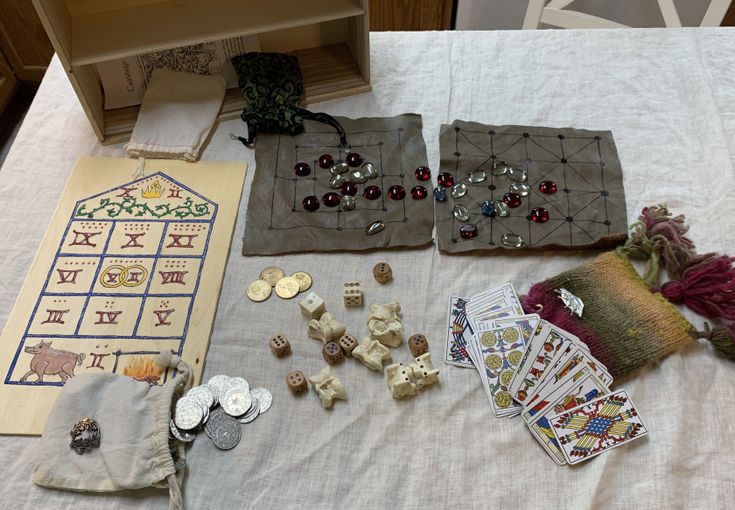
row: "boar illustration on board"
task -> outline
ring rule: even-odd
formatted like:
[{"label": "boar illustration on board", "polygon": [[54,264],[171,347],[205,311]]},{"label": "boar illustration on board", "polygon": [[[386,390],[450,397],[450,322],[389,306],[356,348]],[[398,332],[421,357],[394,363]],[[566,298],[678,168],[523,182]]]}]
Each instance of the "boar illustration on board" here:
[{"label": "boar illustration on board", "polygon": [[44,375],[58,375],[63,382],[74,376],[74,370],[76,365],[81,365],[85,357],[84,353],[77,354],[69,351],[55,349],[51,347],[52,342],[41,342],[32,346],[26,346],[23,350],[27,353],[34,355],[30,362],[30,370],[19,381],[26,381],[29,376],[35,374],[38,378],[36,382],[43,382]]}]

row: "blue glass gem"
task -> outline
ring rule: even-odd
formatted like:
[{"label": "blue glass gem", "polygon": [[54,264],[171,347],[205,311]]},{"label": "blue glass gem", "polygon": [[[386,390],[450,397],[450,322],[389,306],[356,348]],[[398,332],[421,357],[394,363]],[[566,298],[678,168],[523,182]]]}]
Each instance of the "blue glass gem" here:
[{"label": "blue glass gem", "polygon": [[496,216],[496,208],[494,202],[490,201],[491,200],[487,200],[481,203],[481,213],[485,216],[492,218]]},{"label": "blue glass gem", "polygon": [[442,186],[438,186],[434,188],[433,193],[434,199],[439,202],[443,202],[446,201],[447,197],[446,189]]}]

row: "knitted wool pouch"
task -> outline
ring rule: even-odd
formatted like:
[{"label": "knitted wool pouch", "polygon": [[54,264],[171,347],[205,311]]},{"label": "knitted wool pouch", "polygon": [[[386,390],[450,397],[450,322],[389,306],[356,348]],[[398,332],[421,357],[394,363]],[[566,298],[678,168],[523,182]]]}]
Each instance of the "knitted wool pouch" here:
[{"label": "knitted wool pouch", "polygon": [[[626,245],[613,252],[604,253],[591,262],[534,285],[523,299],[524,309],[530,313],[536,312],[544,319],[576,335],[589,346],[593,355],[603,363],[614,377],[622,377],[648,363],[661,359],[696,338],[708,338],[720,354],[735,361],[735,331],[731,322],[735,319],[735,270],[733,258],[711,254],[695,255],[693,243],[684,236],[687,230],[682,216],[672,217],[664,206],[645,208]],[[699,331],[687,321],[669,300],[684,303],[696,312],[721,323],[712,329],[705,323],[704,331]],[[561,287],[580,298],[584,304],[582,318],[572,315],[560,298],[558,292]],[[641,278],[631,263],[630,257],[648,260],[646,273]],[[667,269],[672,280],[659,288],[657,284],[661,269]]]}]

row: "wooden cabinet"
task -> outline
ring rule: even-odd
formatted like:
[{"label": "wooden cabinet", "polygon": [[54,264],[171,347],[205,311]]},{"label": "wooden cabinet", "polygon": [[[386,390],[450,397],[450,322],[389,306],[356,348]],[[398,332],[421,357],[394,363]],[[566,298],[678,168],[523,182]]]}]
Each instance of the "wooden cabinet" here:
[{"label": "wooden cabinet", "polygon": [[36,13],[30,0],[3,0],[0,9],[0,50],[18,80],[37,83],[41,81],[54,52],[53,48]]},{"label": "wooden cabinet", "polygon": [[[119,141],[128,138],[137,117],[139,106],[104,110],[104,93],[95,70],[95,64],[113,59],[204,42],[246,35],[258,35],[261,51],[294,52],[300,60],[305,88],[305,104],[370,90],[368,0],[197,0],[33,0],[42,22],[99,139],[103,141]],[[243,110],[244,102],[238,90],[233,89],[228,91],[220,114],[221,118],[235,117]]]},{"label": "wooden cabinet", "polygon": [[0,52],[0,113],[3,112],[16,89],[18,82],[12,70]]},{"label": "wooden cabinet", "polygon": [[451,0],[371,0],[370,29],[374,31],[407,31],[430,30],[447,30],[452,28],[453,12],[455,1]]}]

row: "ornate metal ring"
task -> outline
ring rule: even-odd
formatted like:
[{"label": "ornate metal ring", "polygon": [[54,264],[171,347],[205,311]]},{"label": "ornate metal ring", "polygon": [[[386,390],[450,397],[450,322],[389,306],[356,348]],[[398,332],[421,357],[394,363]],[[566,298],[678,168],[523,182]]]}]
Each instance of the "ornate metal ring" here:
[{"label": "ornate metal ring", "polygon": [[99,447],[101,435],[99,425],[96,421],[90,418],[85,418],[75,423],[70,433],[71,437],[70,447],[79,454],[83,454],[88,449]]}]

